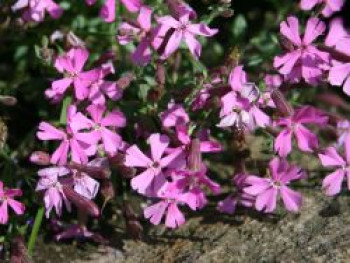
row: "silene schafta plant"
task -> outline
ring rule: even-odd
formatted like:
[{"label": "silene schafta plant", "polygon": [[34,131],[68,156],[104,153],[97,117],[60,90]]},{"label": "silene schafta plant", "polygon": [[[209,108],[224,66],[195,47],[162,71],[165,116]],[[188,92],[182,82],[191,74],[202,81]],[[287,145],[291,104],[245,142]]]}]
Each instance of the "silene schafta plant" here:
[{"label": "silene schafta plant", "polygon": [[[48,22],[56,26],[49,40],[43,41],[43,48],[38,48],[37,56],[42,59],[47,85],[40,90],[47,100],[50,114],[43,114],[36,130],[36,136],[39,141],[28,158],[36,167],[36,176],[27,182],[33,188],[23,187],[24,196],[34,194],[38,197],[36,203],[22,201],[22,184],[6,178],[0,180],[0,224],[12,226],[26,220],[31,223],[16,232],[8,231],[5,236],[24,249],[14,249],[13,259],[31,255],[42,221],[52,227],[55,240],[72,239],[87,240],[107,244],[109,240],[90,228],[89,218],[103,219],[117,205],[122,211],[127,232],[135,238],[142,238],[144,219],[157,226],[163,222],[167,228],[177,228],[186,223],[186,217],[214,202],[211,196],[216,194],[217,211],[233,215],[239,210],[255,210],[263,214],[280,213],[282,208],[291,213],[302,213],[303,192],[300,188],[309,178],[308,169],[299,163],[301,156],[308,155],[328,170],[327,175],[316,182],[315,188],[322,189],[328,197],[350,189],[350,122],[341,111],[334,113],[311,98],[304,98],[303,94],[314,94],[322,90],[326,95],[328,104],[338,107],[350,93],[350,31],[338,15],[345,1],[300,0],[300,13],[287,15],[279,26],[270,56],[262,55],[264,67],[255,65],[247,54],[237,46],[215,67],[204,65],[205,57],[210,57],[210,43],[221,37],[216,19],[234,19],[230,1],[222,1],[209,7],[206,14],[199,13],[183,0],[150,1],[132,0],[80,0],[79,13],[92,16],[97,7],[100,18],[93,22],[107,30],[106,34],[95,30],[83,32],[77,27],[70,29],[66,18],[78,3],[48,0],[19,0],[12,3],[12,14],[26,31],[38,30]],[[269,159],[259,163],[246,149],[248,139],[261,137],[267,142],[265,146]],[[228,154],[231,161],[232,181],[213,173],[213,166]],[[62,216],[68,214],[77,219],[74,224],[66,225],[61,221]],[[323,137],[328,131],[337,137],[333,142]],[[10,105],[9,97],[1,95],[1,104]],[[55,109],[61,109],[59,121],[54,114]],[[231,187],[222,187],[225,180],[232,183]],[[347,181],[347,188],[342,188],[343,181]],[[37,215],[30,214],[38,207]],[[93,40],[93,33],[99,38]]]}]

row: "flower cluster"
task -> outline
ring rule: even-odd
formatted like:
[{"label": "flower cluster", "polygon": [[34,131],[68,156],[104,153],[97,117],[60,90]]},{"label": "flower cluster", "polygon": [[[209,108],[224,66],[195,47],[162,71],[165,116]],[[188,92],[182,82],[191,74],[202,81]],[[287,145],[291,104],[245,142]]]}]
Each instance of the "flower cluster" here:
[{"label": "flower cluster", "polygon": [[[125,74],[117,80],[113,61],[98,60],[90,67],[88,49],[82,45],[75,45],[65,52],[56,55],[53,65],[59,76],[44,93],[51,104],[63,104],[60,122],[41,121],[38,125],[37,138],[42,141],[52,141],[56,148],[50,154],[46,152],[33,152],[30,161],[44,167],[38,171],[39,178],[36,191],[42,193],[47,217],[54,212],[60,217],[64,206],[69,212],[73,204],[84,219],[56,236],[58,240],[75,236],[102,239],[86,229],[86,214],[96,218],[102,212],[94,200],[100,194],[106,199],[114,197],[114,186],[110,177],[116,174],[121,177],[123,191],[127,191],[125,182],[130,183],[131,189],[146,200],[143,216],[156,226],[165,218],[165,226],[176,229],[186,221],[182,208],[187,207],[194,211],[204,208],[209,201],[208,195],[221,193],[221,186],[212,178],[210,162],[205,161],[203,155],[220,153],[231,143],[218,143],[210,134],[220,134],[222,139],[229,133],[232,137],[234,158],[233,191],[223,200],[218,203],[217,209],[222,212],[233,214],[239,206],[267,213],[275,212],[279,198],[287,211],[295,213],[301,209],[302,193],[294,190],[293,182],[308,178],[302,168],[289,162],[288,158],[293,157],[293,145],[304,154],[313,154],[319,158],[323,166],[334,167],[335,171],[324,178],[322,186],[328,196],[340,193],[344,177],[350,177],[350,122],[313,105],[302,105],[293,100],[288,102],[289,91],[296,86],[342,86],[346,95],[350,95],[350,32],[345,28],[340,18],[333,18],[328,27],[320,15],[308,18],[305,27],[300,27],[298,17],[291,16],[280,24],[280,43],[284,53],[274,57],[272,72],[264,72],[257,78],[248,75],[243,60],[228,58],[224,65],[193,76],[188,89],[185,83],[181,92],[172,90],[178,77],[174,73],[171,86],[167,78],[169,62],[177,72],[181,64],[175,55],[181,54],[184,45],[193,65],[201,65],[199,61],[202,51],[200,37],[213,37],[219,30],[210,27],[199,19],[196,13],[190,6],[179,0],[170,0],[161,4],[170,13],[143,4],[140,0],[120,0],[130,14],[128,18],[120,17],[121,22],[116,26],[116,43],[120,49],[127,45],[132,52],[130,59],[139,69]],[[58,18],[63,10],[51,0],[40,1],[20,0],[13,7],[14,11],[22,9],[25,21],[43,21],[46,10],[53,18]],[[270,160],[263,163],[260,167],[248,165],[249,157],[246,152],[246,138],[262,132],[271,144]],[[155,78],[146,79],[155,83],[148,92],[144,103],[133,100],[129,107],[122,108],[135,93],[124,90],[133,82],[142,79],[136,86],[141,91],[144,72],[155,72]],[[24,213],[24,207],[11,197],[21,194],[19,190],[3,190],[1,185],[0,223],[7,223],[7,204],[18,214]],[[340,10],[344,1],[301,1],[301,9],[307,10],[322,6],[322,16],[328,17]],[[100,12],[103,21],[110,22],[116,21],[116,0],[105,0]],[[337,131],[337,145],[323,147],[319,134],[320,129],[332,127]],[[139,228],[137,218],[126,205],[125,214],[128,219],[127,224],[137,237]],[[86,5],[94,5],[97,0],[85,0]],[[172,55],[175,61],[172,65]]]}]

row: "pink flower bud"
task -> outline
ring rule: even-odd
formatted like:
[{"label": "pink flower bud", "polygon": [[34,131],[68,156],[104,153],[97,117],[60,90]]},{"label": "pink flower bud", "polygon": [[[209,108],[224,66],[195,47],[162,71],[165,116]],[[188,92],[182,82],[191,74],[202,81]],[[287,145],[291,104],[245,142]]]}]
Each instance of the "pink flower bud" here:
[{"label": "pink flower bud", "polygon": [[191,141],[189,152],[188,161],[189,168],[190,170],[195,172],[200,171],[202,162],[200,147],[200,140],[197,138]]},{"label": "pink flower bud", "polygon": [[36,151],[32,153],[30,157],[30,162],[31,162],[38,165],[45,166],[50,164],[50,157],[48,153],[41,151]]},{"label": "pink flower bud", "polygon": [[99,217],[100,213],[99,209],[96,204],[92,201],[75,192],[72,188],[66,185],[63,185],[63,191],[68,200],[72,202],[74,205],[80,209],[84,210],[89,214],[94,217]]},{"label": "pink flower bud", "polygon": [[6,96],[0,95],[0,103],[2,103],[4,105],[9,106],[13,106],[17,104],[17,99],[14,97],[10,96]]},{"label": "pink flower bud", "polygon": [[276,106],[277,109],[280,114],[285,117],[292,116],[294,111],[292,107],[287,101],[284,96],[280,91],[275,89],[271,94],[271,97]]}]

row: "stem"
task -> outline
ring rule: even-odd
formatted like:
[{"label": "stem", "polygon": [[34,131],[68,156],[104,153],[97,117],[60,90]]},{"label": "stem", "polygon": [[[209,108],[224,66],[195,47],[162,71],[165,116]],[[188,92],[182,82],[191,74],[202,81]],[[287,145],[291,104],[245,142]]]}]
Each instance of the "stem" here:
[{"label": "stem", "polygon": [[28,246],[28,254],[31,255],[35,245],[39,231],[42,221],[44,214],[44,207],[40,207],[37,212],[35,219],[34,225],[29,239]]}]

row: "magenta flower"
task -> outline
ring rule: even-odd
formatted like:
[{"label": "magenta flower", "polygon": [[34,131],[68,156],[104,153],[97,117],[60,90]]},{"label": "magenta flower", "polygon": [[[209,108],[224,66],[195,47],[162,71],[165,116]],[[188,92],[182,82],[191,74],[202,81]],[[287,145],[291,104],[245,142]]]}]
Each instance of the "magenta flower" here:
[{"label": "magenta flower", "polygon": [[167,181],[159,191],[158,197],[164,199],[159,202],[144,209],[144,217],[151,220],[150,221],[152,224],[157,225],[160,223],[165,213],[166,213],[165,225],[170,228],[176,228],[180,226],[185,223],[185,217],[179,209],[177,205],[185,203],[183,199],[187,200],[182,192],[175,183],[168,183]]},{"label": "magenta flower", "polygon": [[350,95],[350,63],[338,63],[334,61],[332,66],[329,72],[329,78],[328,76],[329,83],[335,86],[343,86],[343,90],[349,97]]},{"label": "magenta flower", "polygon": [[79,100],[83,100],[88,97],[89,93],[89,88],[92,83],[98,80],[99,76],[99,70],[97,69],[91,70],[83,73],[83,68],[89,56],[89,52],[85,49],[81,48],[72,48],[67,54],[57,57],[55,63],[55,67],[60,73],[65,74],[65,78],[52,82],[51,89],[47,89],[45,93],[48,98],[55,100],[60,99],[64,94],[70,85],[74,84],[74,89],[75,97]]},{"label": "magenta flower", "polygon": [[[222,145],[219,143],[210,139],[210,131],[206,129],[202,130],[201,130],[196,134],[200,142],[200,152],[206,153],[215,152],[221,152],[222,150]],[[193,140],[190,135],[189,133],[189,129],[187,126],[181,125],[176,126],[175,132],[177,137],[177,138],[184,148],[184,149],[188,149],[190,145]]]},{"label": "magenta flower", "polygon": [[18,215],[22,215],[23,214],[25,210],[25,205],[15,200],[14,197],[18,196],[22,196],[22,191],[19,189],[4,189],[4,186],[2,181],[0,181],[0,224],[7,224],[7,223],[9,219],[8,212],[8,206],[10,206],[14,212]]},{"label": "magenta flower", "polygon": [[141,65],[145,65],[149,63],[151,58],[151,47],[153,35],[152,37],[151,19],[152,13],[151,7],[143,6],[140,10],[140,12],[136,22],[125,22],[120,25],[119,29],[119,33],[117,37],[120,44],[125,45],[131,42],[133,38],[138,37],[140,40],[139,44],[135,50],[132,55],[132,59],[136,64]]},{"label": "magenta flower", "polygon": [[189,205],[192,210],[202,209],[207,203],[206,193],[205,193],[204,189],[207,188],[216,195],[220,193],[221,189],[220,185],[210,179],[207,175],[207,169],[204,164],[199,171],[181,170],[172,172],[172,178],[174,179],[174,183],[178,189],[183,189],[184,192],[181,198],[181,200]]},{"label": "magenta flower", "polygon": [[270,124],[270,118],[259,108],[258,102],[260,94],[255,84],[248,82],[246,74],[242,66],[236,66],[231,72],[229,78],[229,82],[232,89],[221,98],[221,109],[220,113],[221,121],[217,126],[222,128],[234,126],[240,128],[244,128],[253,129],[258,126],[264,127]]},{"label": "magenta flower", "polygon": [[286,157],[290,153],[292,149],[292,134],[296,138],[299,149],[306,152],[312,152],[318,148],[318,140],[316,135],[304,126],[306,124],[315,124],[322,125],[327,124],[328,118],[322,114],[316,109],[310,106],[305,106],[295,111],[293,115],[288,117],[282,117],[276,121],[276,125],[283,127],[281,131],[275,139],[274,147],[276,152],[282,157]]},{"label": "magenta flower", "polygon": [[40,178],[37,184],[36,191],[45,191],[44,196],[44,200],[46,211],[46,217],[48,218],[52,209],[55,208],[56,213],[59,217],[61,215],[63,203],[65,204],[69,212],[71,208],[70,204],[63,191],[62,185],[59,180],[60,176],[61,177],[67,176],[71,171],[69,169],[62,167],[51,167],[49,168],[42,169],[37,172]]},{"label": "magenta flower", "polygon": [[344,4],[344,0],[301,0],[300,6],[302,10],[307,10],[307,11],[311,10],[317,5],[323,5],[322,13],[324,17],[329,17],[334,13],[340,11],[341,9]]},{"label": "magenta flower", "polygon": [[[198,35],[208,37],[215,35],[219,31],[216,29],[212,29],[203,23],[195,24],[190,23],[190,13],[186,12],[186,13],[181,14],[178,20],[171,16],[165,16],[157,18],[157,22],[161,27],[159,31],[157,38],[164,38],[163,34],[164,34],[170,30],[174,30],[169,39],[163,40],[166,41],[164,51],[161,56],[162,59],[166,59],[171,55],[178,49],[180,45],[182,40],[184,40],[193,56],[197,59],[201,56],[201,44],[196,40],[195,36]],[[158,43],[154,42],[157,47]],[[158,46],[156,49],[160,48]],[[160,44],[163,45],[164,43]]]},{"label": "magenta flower", "polygon": [[151,158],[148,157],[140,151],[140,150],[135,144],[126,150],[125,165],[129,167],[136,167],[145,168],[146,170],[132,179],[131,184],[132,188],[142,194],[145,194],[149,187],[152,185],[156,188],[165,182],[163,171],[167,168],[176,168],[180,169],[184,165],[185,161],[183,150],[180,148],[175,150],[171,153],[169,155],[163,156],[165,152],[169,145],[169,139],[167,136],[158,134],[153,134],[149,137],[148,142],[151,148]]},{"label": "magenta flower", "polygon": [[[126,120],[124,115],[122,112],[115,110],[109,113],[105,114],[106,110],[106,107],[102,105],[95,105],[93,104],[87,107],[87,112],[91,115],[92,121],[86,117],[81,113],[77,113],[72,119],[71,126],[74,130],[78,131],[82,130],[91,129],[91,131],[79,134],[79,137],[85,141],[89,141],[96,146],[98,142],[102,141],[103,147],[106,152],[111,155],[115,155],[115,154],[122,145],[122,140],[121,135],[117,134],[115,130],[111,130],[111,128],[116,129],[126,126]],[[97,148],[95,146],[92,155],[96,152]]]},{"label": "magenta flower", "polygon": [[[100,10],[100,17],[106,22],[110,23],[115,21],[116,11],[116,0],[105,0],[104,4]],[[141,0],[121,0],[122,4],[126,7],[129,12],[135,13],[139,11],[142,5]],[[91,5],[95,4],[97,0],[85,0],[85,1],[87,5]]]},{"label": "magenta flower", "polygon": [[337,194],[341,191],[341,187],[345,176],[346,176],[348,184],[348,188],[350,191],[350,136],[347,136],[345,140],[345,158],[341,157],[338,153],[334,147],[329,147],[322,153],[318,155],[320,159],[323,166],[330,167],[334,167],[337,169],[326,177],[325,177],[322,183],[322,187],[325,192],[327,196],[333,196]]},{"label": "magenta flower", "polygon": [[[55,235],[55,240],[60,241],[69,239],[86,240],[91,240],[97,243],[105,245],[109,242],[99,234],[88,230],[86,226],[79,224],[74,224],[69,226],[61,232],[60,233]],[[56,223],[57,227],[61,228],[61,226]]]},{"label": "magenta flower", "polygon": [[244,188],[244,192],[256,197],[255,207],[258,211],[271,212],[275,211],[278,196],[281,195],[282,200],[286,209],[292,212],[298,212],[302,203],[302,198],[301,194],[289,188],[288,185],[291,181],[302,179],[306,176],[297,166],[291,165],[285,160],[276,157],[270,161],[269,167],[271,178],[263,178],[255,176],[248,176],[246,182],[249,186]]},{"label": "magenta flower", "polygon": [[344,21],[340,18],[336,18],[331,21],[330,26],[329,32],[326,38],[325,43],[326,45],[330,47],[334,47],[336,50],[346,54],[350,55],[350,30],[346,29],[344,26]]},{"label": "magenta flower", "polygon": [[320,80],[324,71],[323,68],[329,64],[329,54],[319,50],[312,44],[316,39],[319,36],[323,34],[326,28],[325,24],[317,18],[311,18],[308,20],[303,38],[300,37],[299,30],[299,20],[295,17],[288,17],[287,20],[281,23],[280,28],[281,33],[290,47],[288,47],[288,53],[282,56],[275,57],[274,62],[274,67],[277,68],[280,73],[285,76],[285,79],[293,83],[298,82],[303,78],[308,84],[316,85]]},{"label": "magenta flower", "polygon": [[12,7],[12,11],[17,11],[23,9],[24,11],[22,15],[23,19],[26,21],[30,21],[39,22],[43,21],[45,17],[45,13],[48,12],[50,16],[54,19],[58,19],[62,14],[63,13],[63,9],[57,4],[52,0],[17,0],[17,1]]},{"label": "magenta flower", "polygon": [[349,136],[350,136],[350,122],[347,120],[342,120],[344,121],[339,121],[337,124],[337,132],[338,134],[337,147],[344,145],[346,137]]},{"label": "magenta flower", "polygon": [[72,161],[79,163],[88,163],[88,156],[93,155],[94,151],[93,146],[97,143],[94,141],[94,137],[89,137],[85,134],[77,130],[82,124],[82,118],[77,118],[76,115],[77,115],[75,106],[70,105],[67,110],[67,120],[68,124],[65,131],[57,128],[46,122],[41,122],[39,125],[39,130],[37,133],[37,137],[41,140],[56,140],[61,141],[59,146],[51,156],[51,163],[56,164],[63,165],[67,163],[69,151],[71,156]]},{"label": "magenta flower", "polygon": [[163,126],[169,128],[169,127],[182,126],[186,125],[189,121],[189,117],[187,113],[181,104],[169,103],[168,106],[168,110],[165,111],[160,114],[160,118]]},{"label": "magenta flower", "polygon": [[235,175],[232,181],[235,187],[235,192],[227,197],[223,200],[218,203],[217,210],[223,213],[232,214],[234,214],[238,206],[251,207],[254,205],[255,201],[255,197],[251,195],[244,192],[243,189],[248,186],[246,182],[247,177],[250,176],[244,173],[240,173],[236,175]]},{"label": "magenta flower", "polygon": [[99,77],[95,82],[91,83],[89,94],[89,99],[93,104],[104,105],[105,105],[106,101],[106,97],[112,100],[113,101],[115,101],[121,98],[123,93],[123,90],[119,87],[115,81],[111,81],[105,80],[103,79],[108,75],[112,73],[115,73],[112,63],[106,63],[101,66],[100,71]]}]

